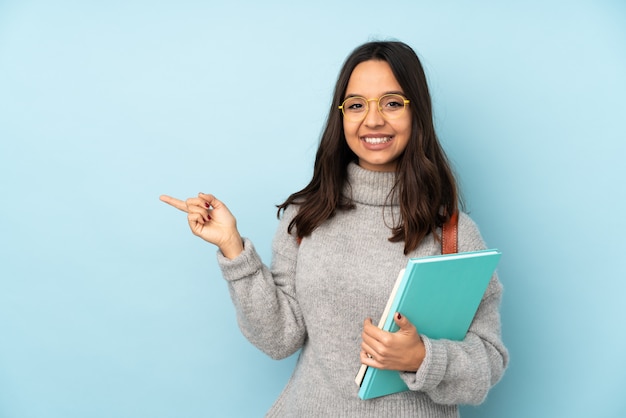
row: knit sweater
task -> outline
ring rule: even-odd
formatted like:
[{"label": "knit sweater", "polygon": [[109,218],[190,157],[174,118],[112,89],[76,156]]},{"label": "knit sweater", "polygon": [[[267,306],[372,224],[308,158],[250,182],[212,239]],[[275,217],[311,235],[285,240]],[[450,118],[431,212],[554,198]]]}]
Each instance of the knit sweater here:
[{"label": "knit sweater", "polygon": [[[426,351],[425,358],[418,371],[399,373],[411,390],[365,401],[358,398],[358,386],[353,382],[360,365],[359,358],[363,320],[371,317],[376,324],[381,315],[399,270],[404,267],[408,258],[440,254],[440,244],[430,233],[414,252],[404,256],[404,242],[390,243],[391,227],[399,218],[398,202],[389,202],[388,195],[395,181],[395,173],[371,172],[351,163],[348,168],[348,181],[344,193],[352,198],[357,208],[338,212],[299,243],[294,234],[287,234],[287,227],[297,210],[297,205],[289,206],[280,221],[273,243],[271,268],[264,265],[251,242],[244,238],[244,251],[233,260],[226,259],[218,250],[218,262],[227,281],[242,333],[250,342],[273,358],[281,359],[301,350],[295,369],[287,385],[268,413],[271,417],[458,417],[458,404],[480,404],[489,390],[501,378],[508,361],[508,353],[501,340],[499,308],[503,288],[494,274],[467,335],[463,341],[435,340],[422,335]],[[486,246],[475,224],[465,213],[459,215],[458,252],[482,250]]]}]

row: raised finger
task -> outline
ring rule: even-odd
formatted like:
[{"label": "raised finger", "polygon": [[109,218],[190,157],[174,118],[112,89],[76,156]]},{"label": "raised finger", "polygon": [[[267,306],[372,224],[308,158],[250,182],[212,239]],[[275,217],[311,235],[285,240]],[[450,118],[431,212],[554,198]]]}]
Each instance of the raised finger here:
[{"label": "raised finger", "polygon": [[166,203],[184,212],[188,212],[186,202],[166,195],[161,195],[159,199],[165,203]]}]

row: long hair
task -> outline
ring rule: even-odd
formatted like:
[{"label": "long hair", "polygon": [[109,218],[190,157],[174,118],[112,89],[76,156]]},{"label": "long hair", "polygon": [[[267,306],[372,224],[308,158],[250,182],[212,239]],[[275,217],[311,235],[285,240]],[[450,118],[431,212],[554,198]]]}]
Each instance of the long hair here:
[{"label": "long hair", "polygon": [[389,197],[396,197],[400,207],[400,219],[391,226],[390,242],[405,242],[404,254],[416,249],[424,237],[433,232],[437,238],[436,231],[457,209],[458,203],[457,185],[452,170],[435,132],[431,100],[425,74],[418,57],[410,47],[403,42],[369,42],[358,47],[348,56],[338,76],[327,120],[316,155],[312,179],[306,187],[288,197],[286,201],[278,206],[278,216],[291,204],[300,205],[299,210],[289,225],[288,232],[296,228],[298,238],[309,236],[315,228],[334,216],[337,210],[349,210],[355,207],[349,196],[342,194],[347,180],[347,168],[350,162],[359,160],[348,146],[343,129],[342,113],[337,107],[343,102],[350,76],[357,65],[367,60],[379,60],[387,62],[410,103],[408,107],[411,113],[411,136],[405,149],[397,161],[396,181]]}]

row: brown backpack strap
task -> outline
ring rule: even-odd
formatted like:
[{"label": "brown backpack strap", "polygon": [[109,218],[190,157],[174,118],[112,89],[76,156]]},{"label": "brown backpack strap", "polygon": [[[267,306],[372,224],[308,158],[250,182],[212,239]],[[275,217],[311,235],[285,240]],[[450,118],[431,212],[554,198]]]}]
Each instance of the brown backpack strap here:
[{"label": "brown backpack strap", "polygon": [[442,254],[450,254],[458,252],[458,212],[454,212],[450,218],[442,227],[442,243],[441,241],[442,249]]}]

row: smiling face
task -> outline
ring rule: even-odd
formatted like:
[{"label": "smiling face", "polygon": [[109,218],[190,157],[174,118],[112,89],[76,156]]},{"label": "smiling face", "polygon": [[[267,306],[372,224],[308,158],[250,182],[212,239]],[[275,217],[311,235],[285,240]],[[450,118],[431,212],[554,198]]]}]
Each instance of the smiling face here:
[{"label": "smiling face", "polygon": [[[358,156],[358,163],[362,168],[373,171],[395,171],[398,157],[404,152],[411,135],[411,113],[408,108],[396,119],[385,119],[378,109],[375,100],[369,102],[369,109],[363,120],[357,122],[348,120],[344,116],[343,123],[344,132],[348,146]],[[369,99],[376,99],[386,94],[394,93],[404,95],[403,91],[387,62],[379,60],[369,60],[358,64],[353,71],[348,82],[344,99],[353,96],[359,96]]]}]

